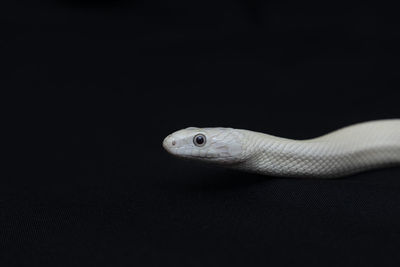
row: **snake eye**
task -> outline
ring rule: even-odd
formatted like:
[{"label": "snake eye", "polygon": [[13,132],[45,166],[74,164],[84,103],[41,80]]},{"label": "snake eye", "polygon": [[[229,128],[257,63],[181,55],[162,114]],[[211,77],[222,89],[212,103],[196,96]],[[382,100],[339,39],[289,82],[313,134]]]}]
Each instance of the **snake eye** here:
[{"label": "snake eye", "polygon": [[205,135],[202,134],[198,134],[194,136],[193,141],[193,142],[196,146],[201,147],[205,145],[206,143],[206,139]]}]

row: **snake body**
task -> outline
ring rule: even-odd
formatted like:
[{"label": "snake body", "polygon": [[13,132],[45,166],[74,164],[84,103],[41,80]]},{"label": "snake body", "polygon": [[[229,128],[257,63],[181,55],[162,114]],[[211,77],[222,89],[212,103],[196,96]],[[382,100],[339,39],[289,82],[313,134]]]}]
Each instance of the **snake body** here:
[{"label": "snake body", "polygon": [[227,128],[202,128],[190,127],[173,133],[164,139],[163,145],[166,150],[175,156],[209,162],[240,170],[273,176],[297,177],[333,178],[349,175],[367,170],[400,164],[400,119],[389,119],[360,123],[345,127],[317,138],[305,140],[294,140],[246,130]]}]

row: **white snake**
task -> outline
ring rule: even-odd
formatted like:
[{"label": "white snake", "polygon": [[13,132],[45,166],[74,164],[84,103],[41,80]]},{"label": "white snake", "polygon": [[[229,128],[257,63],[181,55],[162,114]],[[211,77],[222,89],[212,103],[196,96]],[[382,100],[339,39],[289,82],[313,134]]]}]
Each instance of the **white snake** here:
[{"label": "white snake", "polygon": [[330,178],[345,176],[367,170],[400,164],[400,119],[389,119],[360,123],[343,128],[317,138],[305,140],[293,140],[246,130],[227,128],[199,128],[191,127],[174,132],[164,139],[163,145],[166,150],[175,156],[210,162],[241,170],[274,176]]}]

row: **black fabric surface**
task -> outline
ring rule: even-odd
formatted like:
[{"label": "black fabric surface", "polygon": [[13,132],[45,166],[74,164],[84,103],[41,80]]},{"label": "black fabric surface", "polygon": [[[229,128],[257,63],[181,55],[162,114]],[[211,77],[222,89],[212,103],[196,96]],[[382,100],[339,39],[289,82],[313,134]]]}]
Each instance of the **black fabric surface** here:
[{"label": "black fabric surface", "polygon": [[176,159],[166,153],[161,146],[163,138],[173,131],[190,126],[220,126],[249,129],[289,138],[311,138],[350,124],[373,119],[400,118],[399,46],[400,30],[396,6],[380,3],[273,1],[3,1],[0,5],[0,55],[2,100],[3,170],[0,180],[0,266],[400,266],[400,168],[394,168],[372,171],[337,180],[307,180],[266,177],[231,171]]}]

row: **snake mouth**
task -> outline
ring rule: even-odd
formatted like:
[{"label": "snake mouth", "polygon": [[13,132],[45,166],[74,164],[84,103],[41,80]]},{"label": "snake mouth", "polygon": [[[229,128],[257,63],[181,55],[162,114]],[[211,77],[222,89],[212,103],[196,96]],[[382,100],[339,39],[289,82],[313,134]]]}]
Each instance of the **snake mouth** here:
[{"label": "snake mouth", "polygon": [[168,135],[163,141],[162,145],[165,150],[172,154],[176,154],[172,152],[174,151],[172,150],[176,150],[176,140],[170,135]]},{"label": "snake mouth", "polygon": [[170,140],[167,140],[167,141],[163,143],[163,146],[167,152],[174,156],[181,158],[185,158],[190,160],[211,161],[224,161],[234,158],[231,156],[215,154],[200,154],[194,153],[196,154],[189,153],[183,149],[178,147],[172,147],[170,144]]},{"label": "snake mouth", "polygon": [[186,154],[183,147],[176,146],[176,142],[171,136],[167,136],[164,140],[162,144],[163,148],[170,154],[177,157],[184,158],[186,158],[191,155]]}]

